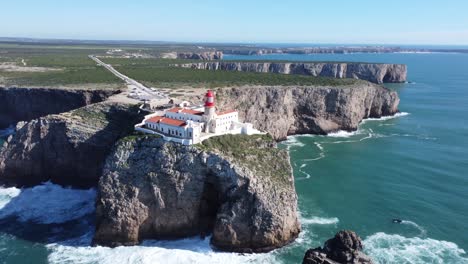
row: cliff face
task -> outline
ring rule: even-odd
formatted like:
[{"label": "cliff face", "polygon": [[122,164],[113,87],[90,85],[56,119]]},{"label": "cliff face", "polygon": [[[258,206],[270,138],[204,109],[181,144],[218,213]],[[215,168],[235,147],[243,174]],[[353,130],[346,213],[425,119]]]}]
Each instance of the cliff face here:
[{"label": "cliff face", "polygon": [[241,120],[252,123],[258,129],[269,132],[276,140],[284,140],[288,135],[301,134],[324,134],[340,130],[355,131],[360,123],[364,118],[376,118],[397,113],[398,109],[399,98],[396,92],[377,85],[363,82],[361,84],[345,87],[249,87],[239,87],[218,89],[216,94],[218,107],[222,110],[231,109],[237,109]]},{"label": "cliff face", "polygon": [[297,217],[297,201],[288,153],[275,147],[275,143],[266,136],[229,135],[205,140],[203,145],[189,146],[165,142],[161,139],[147,136],[125,138],[118,143],[106,162],[103,175],[99,183],[99,195],[97,203],[97,223],[94,243],[113,246],[126,245],[134,245],[143,239],[156,238],[177,238],[212,233],[211,242],[217,249],[241,252],[255,252],[268,251],[286,244],[297,237],[300,227]]},{"label": "cliff face", "polygon": [[4,88],[0,87],[0,128],[7,127],[20,121],[27,121],[50,114],[56,114],[72,110],[83,106],[102,101],[114,94],[120,92],[113,90],[96,90],[62,89],[17,88]]},{"label": "cliff face", "polygon": [[137,113],[138,108],[132,106],[107,103],[99,103],[61,114],[45,116],[28,122],[19,122],[16,128],[16,133],[8,138],[0,152],[0,184],[22,186],[31,186],[50,180],[55,183],[80,187],[88,187],[96,185],[101,173],[104,160],[115,142],[121,137],[132,131],[134,125],[140,118]]},{"label": "cliff face", "polygon": [[209,52],[202,52],[196,53],[192,52],[178,53],[177,55],[177,59],[183,59],[202,60],[221,60],[223,57],[223,52],[219,51],[211,51],[213,52],[207,51]]},{"label": "cliff face", "polygon": [[210,70],[243,71],[246,72],[272,73],[289,74],[296,74],[337,78],[350,78],[366,80],[377,84],[388,83],[398,83],[405,82],[407,78],[407,69],[406,65],[398,64],[381,64],[359,63],[306,63],[298,63],[244,62],[237,62],[220,61],[216,62],[206,62],[182,64],[176,66],[187,68]]}]

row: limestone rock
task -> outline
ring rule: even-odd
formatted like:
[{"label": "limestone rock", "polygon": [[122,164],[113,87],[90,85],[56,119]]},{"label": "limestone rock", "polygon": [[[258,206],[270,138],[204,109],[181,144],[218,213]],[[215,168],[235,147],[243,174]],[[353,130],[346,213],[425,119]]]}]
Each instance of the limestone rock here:
[{"label": "limestone rock", "polygon": [[205,52],[190,52],[178,53],[177,56],[178,59],[182,59],[201,60],[221,60],[223,57],[223,53],[220,51],[207,51]]},{"label": "limestone rock", "polygon": [[216,95],[217,105],[221,110],[232,109],[238,110],[240,119],[253,124],[255,128],[269,132],[276,140],[284,140],[288,135],[301,134],[324,134],[340,130],[355,131],[362,120],[368,118],[375,118],[392,115],[398,112],[399,97],[397,93],[383,87],[366,82],[362,82],[356,85],[339,87],[304,87],[266,86],[254,87],[250,86],[218,89]]},{"label": "limestone rock", "polygon": [[68,111],[91,104],[103,101],[110,96],[121,91],[115,90],[99,90],[77,89],[57,89],[35,88],[4,88],[0,87],[0,128],[4,128],[15,124],[20,121],[28,121],[43,116],[51,114],[56,114]]},{"label": "limestone rock", "polygon": [[303,260],[303,264],[333,264],[337,263],[344,264],[372,264],[373,262],[370,258],[362,252],[363,247],[360,237],[353,231],[344,230],[337,233],[334,238],[327,240],[323,248],[309,249],[306,253]]},{"label": "limestone rock", "polygon": [[105,158],[116,141],[133,130],[133,126],[141,117],[138,113],[138,107],[108,103],[100,103],[57,115],[50,115],[27,122],[20,122],[16,127],[16,133],[8,138],[0,152],[0,185],[31,186],[50,180],[55,183],[80,187],[90,187],[96,185],[100,176]]},{"label": "limestone rock", "polygon": [[118,143],[106,162],[103,175],[99,183],[97,207],[97,222],[94,243],[107,246],[134,245],[145,239],[178,238],[212,233],[211,241],[213,246],[221,250],[241,252],[261,252],[280,247],[295,239],[300,231],[300,225],[297,216],[297,200],[288,153],[275,147],[275,142],[265,136],[227,135],[206,140],[203,145],[185,146],[149,136],[125,138]]},{"label": "limestone rock", "polygon": [[210,70],[240,71],[247,72],[290,74],[295,74],[316,76],[338,78],[349,78],[365,80],[378,84],[387,83],[401,83],[406,81],[407,77],[407,66],[402,64],[349,63],[335,63],[327,62],[323,63],[319,62],[295,63],[290,62],[286,63],[280,62],[241,62],[215,61],[213,62],[205,62],[181,64],[175,66],[187,68]]}]

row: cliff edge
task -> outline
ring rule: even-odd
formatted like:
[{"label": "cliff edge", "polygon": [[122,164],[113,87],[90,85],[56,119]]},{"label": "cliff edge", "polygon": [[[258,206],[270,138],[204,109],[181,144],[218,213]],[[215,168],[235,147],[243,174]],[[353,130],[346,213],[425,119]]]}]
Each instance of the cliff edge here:
[{"label": "cliff edge", "polygon": [[51,114],[57,114],[68,111],[91,104],[100,102],[121,91],[117,90],[101,90],[79,89],[61,89],[39,88],[6,88],[0,87],[0,128],[8,127],[9,125],[13,125],[20,121],[27,121]]},{"label": "cliff edge", "polygon": [[117,140],[133,131],[133,125],[140,120],[139,110],[136,106],[102,102],[57,115],[50,115],[26,122],[19,122],[16,127],[16,133],[8,138],[0,150],[0,185],[31,186],[50,180],[55,183],[80,187],[91,187],[96,185],[101,174],[104,161],[111,148]]},{"label": "cliff edge", "polygon": [[105,163],[103,176],[100,181],[97,205],[97,222],[94,244],[113,246],[137,244],[143,239],[177,238],[198,235],[212,234],[211,241],[213,246],[221,250],[241,252],[264,252],[283,246],[296,238],[300,231],[300,225],[297,216],[297,200],[288,152],[276,148],[276,143],[267,135],[248,136],[244,135],[227,135],[208,139],[201,145],[185,146],[168,142],[153,136],[132,136],[122,139],[116,146]]},{"label": "cliff edge", "polygon": [[368,63],[310,62],[305,63],[299,62],[295,63],[291,62],[241,62],[219,61],[213,61],[209,62],[200,62],[174,65],[179,67],[206,70],[215,70],[236,71],[266,73],[295,74],[336,78],[351,78],[364,80],[379,84],[386,83],[401,83],[407,81],[407,66],[402,64],[384,64]]},{"label": "cliff edge", "polygon": [[360,82],[354,85],[338,87],[307,87],[263,86],[255,87],[249,86],[217,89],[217,106],[222,110],[231,109],[238,110],[240,119],[253,124],[255,128],[269,133],[277,140],[284,140],[288,135],[303,134],[325,134],[340,130],[355,131],[362,120],[368,118],[377,118],[392,115],[398,112],[399,97],[397,93],[386,88],[366,82]]}]

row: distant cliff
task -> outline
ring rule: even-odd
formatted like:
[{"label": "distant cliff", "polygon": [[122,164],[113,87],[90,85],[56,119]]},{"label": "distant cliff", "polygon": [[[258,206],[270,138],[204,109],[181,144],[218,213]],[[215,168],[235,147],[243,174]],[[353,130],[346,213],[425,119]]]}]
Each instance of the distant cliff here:
[{"label": "distant cliff", "polygon": [[398,83],[405,82],[407,78],[407,69],[406,65],[400,64],[385,64],[355,63],[311,62],[306,63],[278,62],[240,62],[216,61],[214,62],[205,62],[181,64],[175,65],[180,67],[197,69],[210,70],[242,71],[247,72],[272,73],[309,75],[316,76],[338,78],[349,78],[366,80],[377,84],[388,83]]},{"label": "distant cliff", "polygon": [[219,51],[208,51],[204,52],[191,52],[177,53],[177,59],[183,59],[202,60],[221,60],[223,57],[223,52]]},{"label": "distant cliff", "polygon": [[97,203],[97,223],[94,243],[108,246],[133,245],[144,239],[167,239],[212,234],[211,243],[220,250],[243,252],[264,252],[283,246],[296,238],[301,230],[297,216],[297,200],[291,168],[287,151],[278,149],[274,141],[267,136],[227,135],[208,139],[202,145],[186,146],[164,141],[153,136],[132,136],[122,139],[116,146],[105,163],[103,175],[99,183],[99,195]]},{"label": "distant cliff", "polygon": [[20,121],[27,121],[50,114],[56,114],[68,111],[90,104],[103,101],[110,96],[120,91],[113,90],[97,90],[75,89],[55,89],[33,88],[4,88],[0,87],[0,129],[15,124]]},{"label": "distant cliff", "polygon": [[361,82],[355,85],[339,87],[291,87],[277,86],[267,87],[263,86],[255,87],[248,86],[218,89],[216,94],[218,107],[223,110],[228,109],[237,109],[241,120],[252,123],[260,130],[267,131],[277,140],[284,140],[287,135],[302,134],[324,134],[341,130],[354,131],[363,119],[392,115],[398,112],[399,97],[396,92],[380,86],[366,82]]},{"label": "distant cliff", "polygon": [[98,103],[86,107],[56,115],[50,115],[26,122],[20,122],[16,127],[16,133],[8,138],[0,152],[0,185],[32,186],[50,180],[55,183],[80,187],[88,187],[96,185],[100,176],[105,158],[117,140],[133,131],[133,125],[139,121],[141,117],[138,113],[138,107],[127,105],[119,105],[111,103]]}]

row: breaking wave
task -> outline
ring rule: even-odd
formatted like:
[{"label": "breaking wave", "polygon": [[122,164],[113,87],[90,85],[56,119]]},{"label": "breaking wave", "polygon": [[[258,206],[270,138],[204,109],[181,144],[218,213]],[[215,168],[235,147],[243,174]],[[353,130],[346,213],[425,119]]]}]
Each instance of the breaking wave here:
[{"label": "breaking wave", "polygon": [[400,112],[398,113],[397,113],[392,116],[385,116],[378,118],[369,118],[362,120],[361,124],[370,121],[383,121],[397,118],[402,117],[409,115],[409,113],[405,112]]},{"label": "breaking wave", "polygon": [[331,218],[316,217],[306,218],[302,218],[301,216],[300,222],[304,225],[328,225],[337,224],[339,221],[339,219],[335,217]]},{"label": "breaking wave", "polygon": [[17,217],[19,221],[24,222],[31,221],[43,224],[62,223],[80,218],[94,212],[95,208],[96,191],[94,189],[84,190],[79,190],[66,188],[50,183],[46,183],[32,188],[19,189],[15,188],[0,188],[0,218],[13,217]]},{"label": "breaking wave", "polygon": [[1,129],[0,132],[0,138],[2,137],[6,137],[12,134],[14,134],[15,131],[15,127],[13,126],[11,126],[5,129]]},{"label": "breaking wave", "polygon": [[12,199],[20,194],[21,190],[17,188],[0,188],[0,210]]},{"label": "breaking wave", "polygon": [[342,130],[339,131],[327,134],[327,137],[343,138],[347,138],[352,136],[360,134],[359,133],[359,131],[355,131],[351,132]]},{"label": "breaking wave", "polygon": [[409,238],[394,234],[392,235],[380,232],[367,237],[364,241],[364,251],[374,259],[378,263],[409,263],[413,264],[426,263],[443,263],[452,264],[468,263],[468,258],[463,257],[465,251],[457,246],[455,243],[445,241],[441,241],[428,238],[424,239],[417,237]]},{"label": "breaking wave", "polygon": [[288,136],[286,141],[281,142],[288,147],[288,151],[291,146],[299,147],[303,147],[306,145],[298,140],[298,136]]},{"label": "breaking wave", "polygon": [[209,238],[202,239],[198,238],[193,238],[171,241],[144,241],[141,245],[133,246],[111,248],[105,247],[90,247],[92,236],[92,231],[75,241],[68,241],[69,245],[63,244],[50,244],[46,246],[51,252],[48,258],[49,263],[100,263],[104,264],[127,263],[217,263],[276,263],[274,253],[262,254],[241,254],[235,253],[215,252],[210,246]]}]

